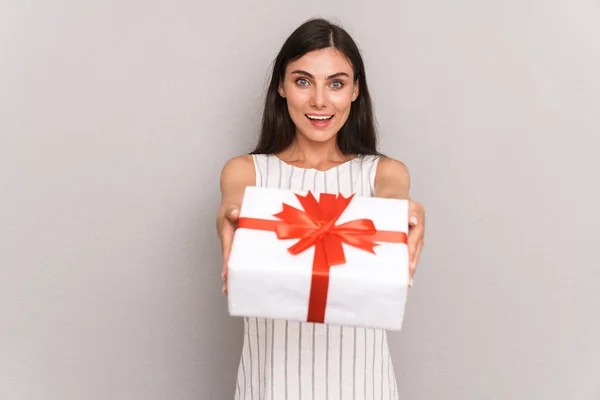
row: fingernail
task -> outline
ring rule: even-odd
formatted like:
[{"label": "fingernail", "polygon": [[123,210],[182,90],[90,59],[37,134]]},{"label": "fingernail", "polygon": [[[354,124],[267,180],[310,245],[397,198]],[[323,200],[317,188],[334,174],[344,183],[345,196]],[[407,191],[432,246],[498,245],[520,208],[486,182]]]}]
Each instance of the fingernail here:
[{"label": "fingernail", "polygon": [[412,225],[416,225],[418,224],[418,220],[417,217],[413,216],[411,216],[410,219],[410,223],[414,224]]},{"label": "fingernail", "polygon": [[413,279],[411,278],[409,282],[409,287],[412,288],[413,284]]}]

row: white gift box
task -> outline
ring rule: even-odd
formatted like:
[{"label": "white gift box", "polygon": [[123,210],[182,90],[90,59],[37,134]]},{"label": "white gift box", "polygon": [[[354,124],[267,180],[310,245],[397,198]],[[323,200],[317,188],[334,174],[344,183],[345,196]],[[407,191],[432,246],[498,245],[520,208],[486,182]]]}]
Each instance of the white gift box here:
[{"label": "white gift box", "polygon": [[[287,250],[300,239],[278,239],[276,232],[238,227],[235,233],[228,265],[228,303],[230,316],[238,316],[307,321],[315,249],[314,245],[299,254],[292,254]],[[396,330],[401,330],[407,294],[409,275],[407,244],[397,243],[376,241],[375,254],[342,242],[345,264],[331,266],[329,270],[329,282],[324,323],[349,326],[360,326]],[[336,225],[359,219],[371,219],[378,231],[408,232],[408,201],[402,200],[354,196],[335,224]],[[283,202],[302,211],[302,206],[295,193],[305,196],[308,192],[252,187],[246,187],[240,211],[240,218],[249,218],[279,221],[274,215],[282,211]],[[313,194],[318,201],[321,195]]]}]

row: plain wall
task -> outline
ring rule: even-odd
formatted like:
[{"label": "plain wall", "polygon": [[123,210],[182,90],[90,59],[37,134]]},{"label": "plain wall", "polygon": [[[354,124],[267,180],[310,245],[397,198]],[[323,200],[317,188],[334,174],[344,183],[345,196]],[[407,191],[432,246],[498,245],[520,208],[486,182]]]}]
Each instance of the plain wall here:
[{"label": "plain wall", "polygon": [[600,278],[597,181],[600,120],[600,2],[596,1],[315,1],[135,1],[4,0],[0,5],[0,400],[232,399],[242,340],[242,320],[229,318],[221,291],[221,258],[214,220],[220,197],[217,178],[226,159],[250,150],[256,138],[270,65],[285,38],[302,22],[312,16],[334,17],[351,33],[363,51],[382,139],[382,151],[408,164],[413,182],[411,195],[428,209],[426,245],[410,296],[403,331],[389,335],[402,399],[587,400],[600,399]]}]

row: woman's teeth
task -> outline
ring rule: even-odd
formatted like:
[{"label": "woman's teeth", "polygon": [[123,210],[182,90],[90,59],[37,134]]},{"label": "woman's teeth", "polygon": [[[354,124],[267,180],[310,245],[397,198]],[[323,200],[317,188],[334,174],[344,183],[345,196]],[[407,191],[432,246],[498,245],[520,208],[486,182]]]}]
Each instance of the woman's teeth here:
[{"label": "woman's teeth", "polygon": [[332,118],[333,116],[334,115],[326,116],[316,116],[306,115],[309,119],[314,120],[328,120]]}]

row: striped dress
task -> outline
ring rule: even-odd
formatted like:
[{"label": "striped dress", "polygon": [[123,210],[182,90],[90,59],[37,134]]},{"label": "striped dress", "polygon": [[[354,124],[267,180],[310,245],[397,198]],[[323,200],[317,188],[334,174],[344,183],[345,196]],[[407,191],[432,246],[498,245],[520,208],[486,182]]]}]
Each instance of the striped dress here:
[{"label": "striped dress", "polygon": [[[244,341],[235,390],[235,400],[385,400],[398,399],[397,386],[388,345],[386,332],[378,329],[347,327],[291,321],[254,318],[244,318]],[[295,167],[284,162],[273,155],[253,155],[256,172],[256,186],[318,192],[352,194],[372,197],[378,156],[362,156],[325,171]]]}]

